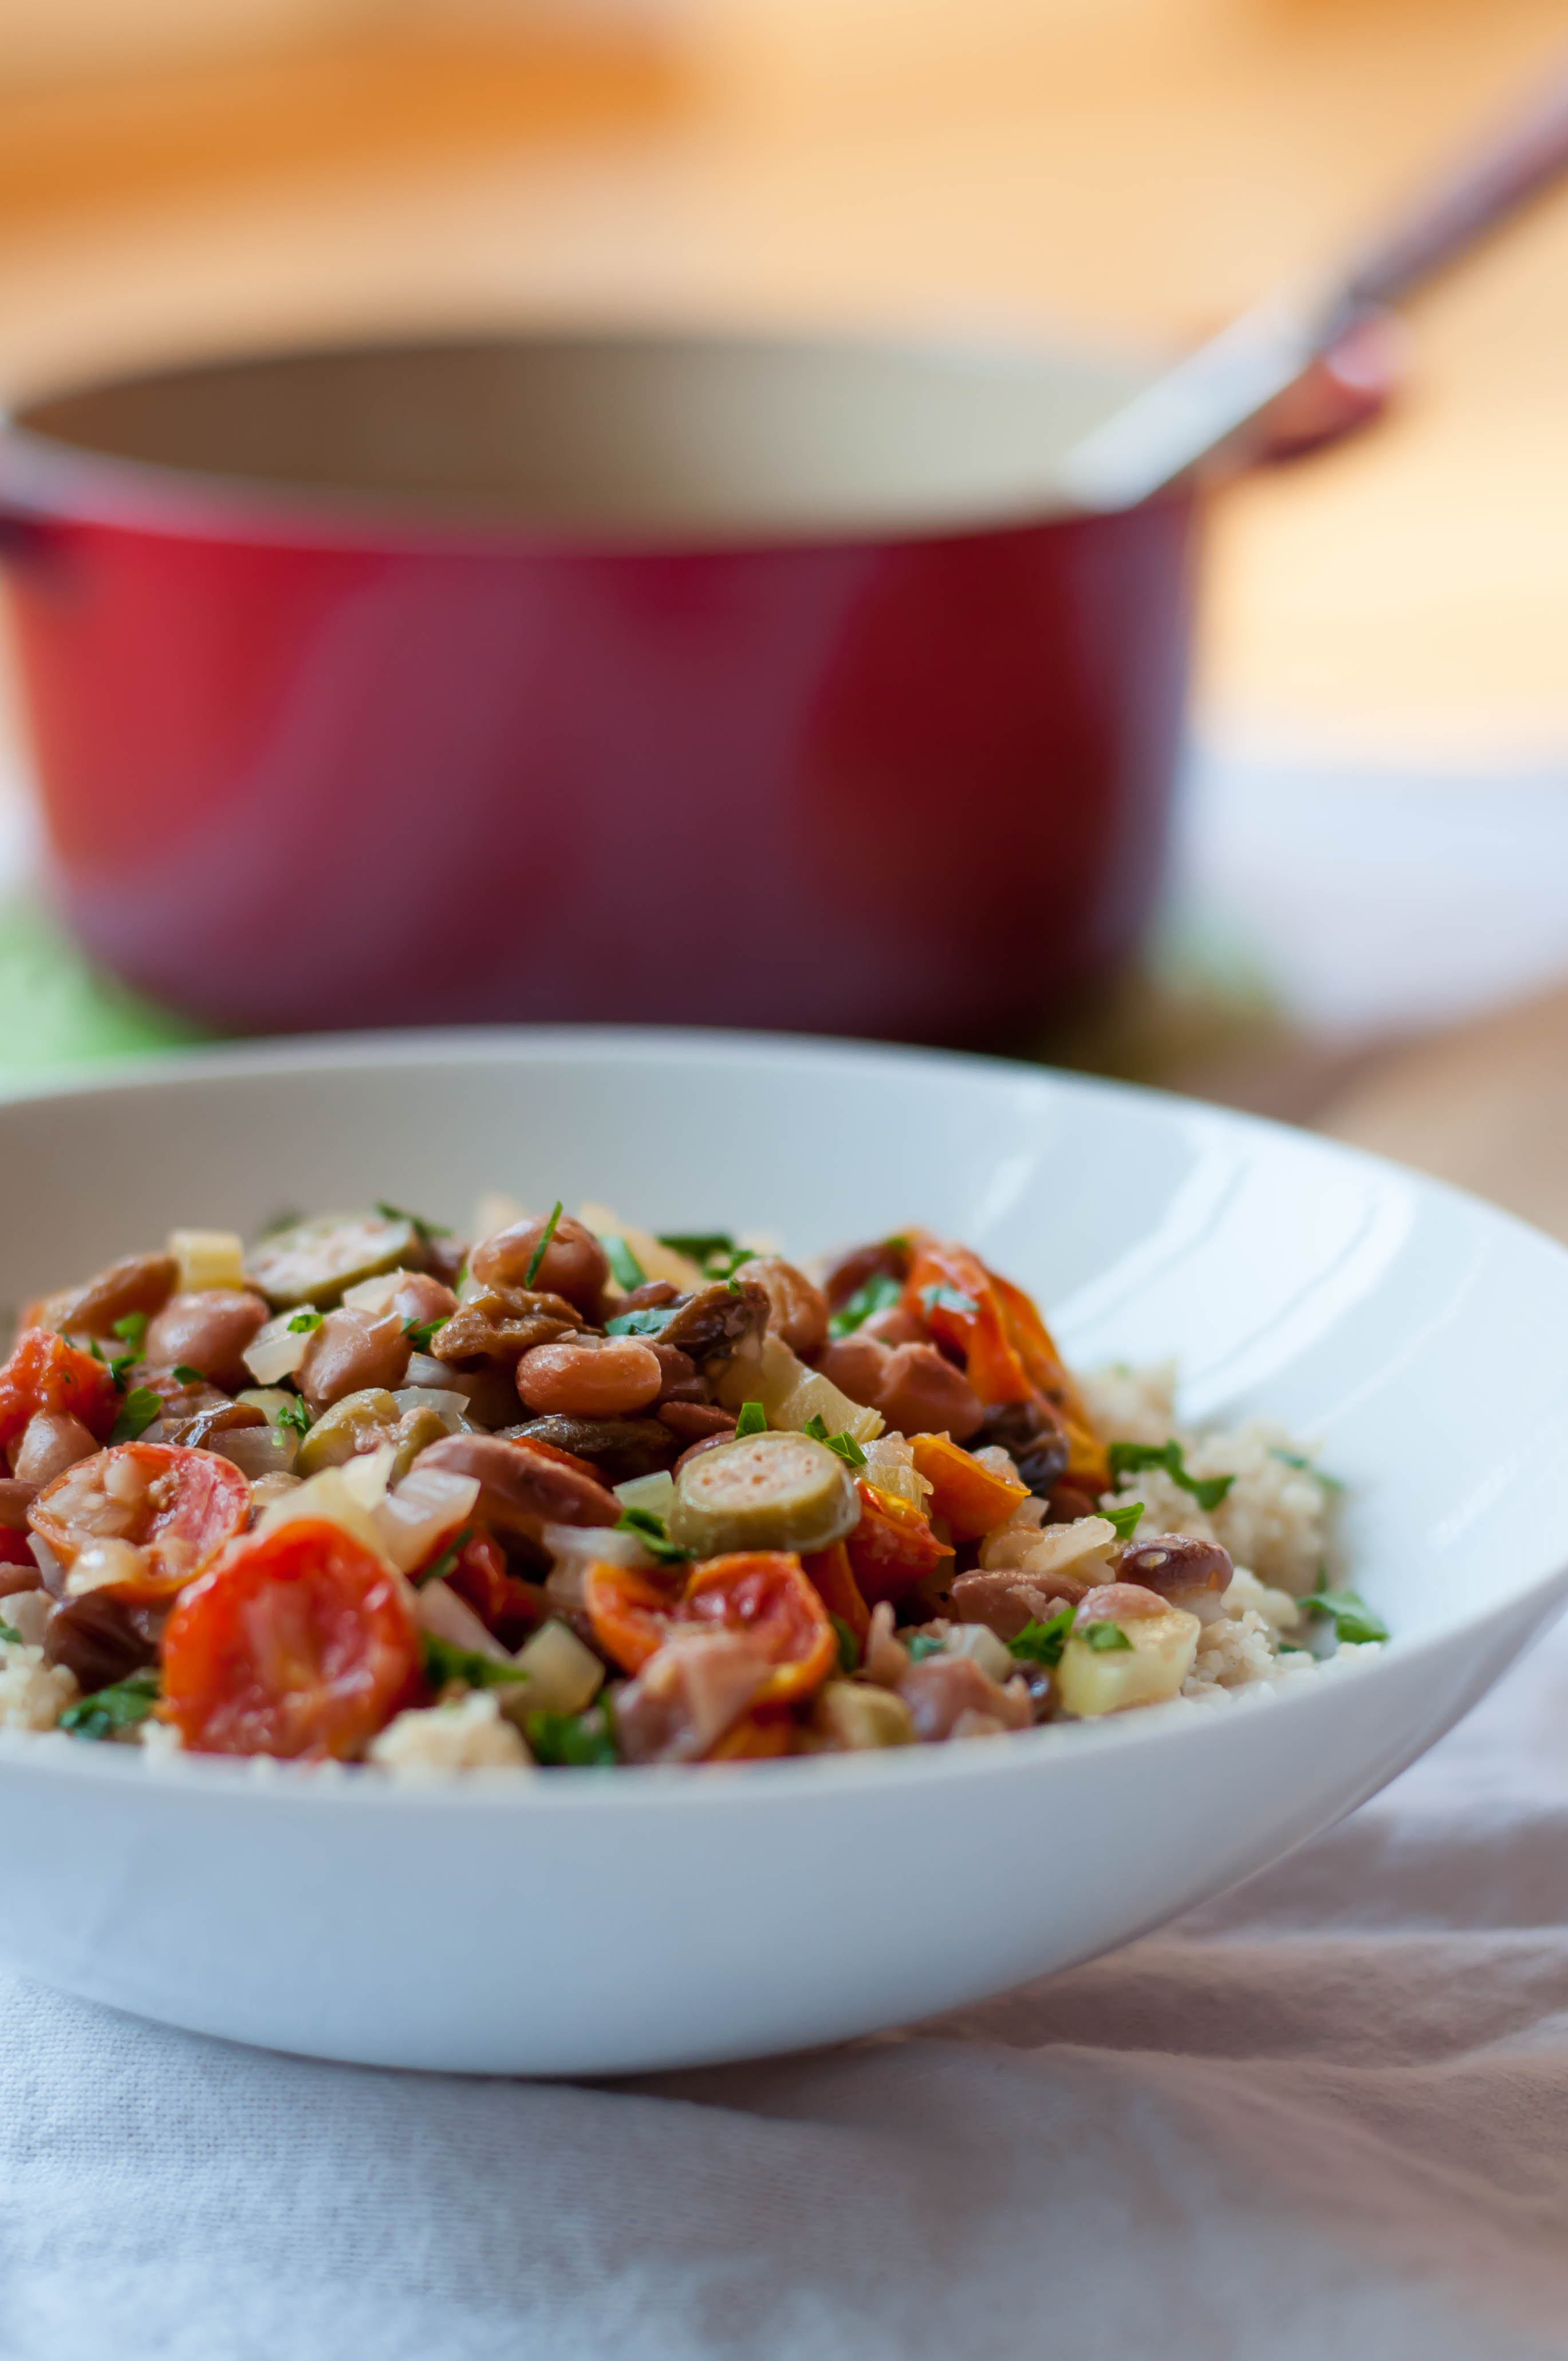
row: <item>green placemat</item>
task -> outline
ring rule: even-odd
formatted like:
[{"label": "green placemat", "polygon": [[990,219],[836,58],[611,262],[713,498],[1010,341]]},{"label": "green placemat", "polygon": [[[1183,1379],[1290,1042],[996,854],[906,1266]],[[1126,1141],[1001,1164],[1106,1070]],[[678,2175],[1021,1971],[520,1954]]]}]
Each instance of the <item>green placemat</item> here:
[{"label": "green placemat", "polygon": [[194,1024],[156,1005],[97,969],[42,905],[31,898],[0,904],[0,1086],[15,1088],[76,1063],[178,1048],[214,1038]]}]

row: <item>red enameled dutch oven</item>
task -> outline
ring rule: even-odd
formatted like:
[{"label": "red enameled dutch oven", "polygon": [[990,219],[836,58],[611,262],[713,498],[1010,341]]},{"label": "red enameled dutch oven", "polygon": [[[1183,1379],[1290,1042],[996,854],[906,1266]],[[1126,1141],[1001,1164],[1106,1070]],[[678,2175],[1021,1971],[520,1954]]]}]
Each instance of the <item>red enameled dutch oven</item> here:
[{"label": "red enameled dutch oven", "polygon": [[496,1018],[697,1022],[1000,1042],[1127,952],[1160,879],[1185,702],[1194,502],[1185,491],[1112,514],[1069,517],[1053,502],[1053,459],[1128,387],[1125,371],[1044,349],[883,342],[543,335],[306,353],[182,368],[32,401],[0,438],[0,521],[57,895],[90,950],[148,993],[222,1025],[271,1030]]}]

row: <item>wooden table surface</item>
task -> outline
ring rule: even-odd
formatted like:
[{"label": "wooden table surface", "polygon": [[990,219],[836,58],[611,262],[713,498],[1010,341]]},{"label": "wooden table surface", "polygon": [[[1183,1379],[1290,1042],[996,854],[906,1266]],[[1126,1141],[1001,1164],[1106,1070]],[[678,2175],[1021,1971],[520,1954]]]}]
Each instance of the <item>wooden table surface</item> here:
[{"label": "wooden table surface", "polygon": [[[0,377],[18,385],[59,368],[332,325],[619,311],[736,318],[1050,323],[1126,341],[1177,341],[1339,246],[1453,142],[1568,55],[1562,0],[674,0],[641,38],[590,46],[406,34],[99,86],[0,93]],[[1568,750],[1568,195],[1548,203],[1423,304],[1410,324],[1409,394],[1398,415],[1350,447],[1235,488],[1217,508],[1211,542],[1201,702],[1205,721],[1472,764]],[[1568,1231],[1567,1099],[1555,1083],[1568,1006],[1551,1003],[1459,1038],[1362,1060],[1354,1078],[1288,1040],[1262,1045],[1263,1080],[1227,1085],[1454,1174]]]}]

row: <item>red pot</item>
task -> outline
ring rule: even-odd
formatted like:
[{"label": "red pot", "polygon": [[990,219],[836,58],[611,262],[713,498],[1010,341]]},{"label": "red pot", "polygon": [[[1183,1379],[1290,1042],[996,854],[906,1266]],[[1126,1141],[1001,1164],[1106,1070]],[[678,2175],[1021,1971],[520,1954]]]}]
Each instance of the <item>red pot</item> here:
[{"label": "red pot", "polygon": [[1050,457],[1069,430],[1105,407],[1113,380],[1097,366],[1025,348],[544,336],[291,356],[188,369],[32,403],[0,439],[0,495],[22,675],[59,898],[87,946],[137,985],[218,1024],[269,1030],[498,1018],[708,1022],[954,1040],[1000,1039],[1118,961],[1138,937],[1160,877],[1187,679],[1192,502],[1184,496],[1090,520],[1051,513]]}]

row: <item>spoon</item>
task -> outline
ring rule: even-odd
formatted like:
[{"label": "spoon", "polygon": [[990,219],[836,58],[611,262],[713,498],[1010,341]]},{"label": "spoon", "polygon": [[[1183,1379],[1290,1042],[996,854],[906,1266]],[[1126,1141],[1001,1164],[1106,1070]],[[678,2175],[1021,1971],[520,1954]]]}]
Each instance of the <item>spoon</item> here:
[{"label": "spoon", "polygon": [[1328,276],[1271,293],[1165,371],[1079,442],[1062,461],[1057,479],[1070,506],[1092,512],[1124,508],[1153,496],[1219,453],[1361,325],[1434,277],[1568,170],[1568,73],[1522,114],[1434,181],[1380,233]]}]

